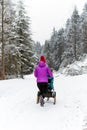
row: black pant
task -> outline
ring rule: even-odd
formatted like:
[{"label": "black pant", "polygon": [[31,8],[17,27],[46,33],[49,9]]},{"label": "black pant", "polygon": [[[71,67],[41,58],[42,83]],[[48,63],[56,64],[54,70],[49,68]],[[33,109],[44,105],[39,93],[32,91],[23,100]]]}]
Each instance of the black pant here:
[{"label": "black pant", "polygon": [[48,83],[42,82],[41,83],[37,83],[38,89],[39,87],[40,95],[44,96],[42,97],[44,98],[48,90]]}]

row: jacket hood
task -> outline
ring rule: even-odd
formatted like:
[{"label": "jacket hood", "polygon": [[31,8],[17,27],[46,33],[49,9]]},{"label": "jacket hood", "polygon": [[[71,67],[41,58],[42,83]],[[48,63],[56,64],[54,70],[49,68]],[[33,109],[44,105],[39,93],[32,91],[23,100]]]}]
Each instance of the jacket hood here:
[{"label": "jacket hood", "polygon": [[46,59],[43,55],[41,56],[40,57],[40,61],[44,61],[42,62],[46,63]]},{"label": "jacket hood", "polygon": [[42,61],[39,62],[39,67],[42,67],[47,66],[45,65],[47,64]]}]

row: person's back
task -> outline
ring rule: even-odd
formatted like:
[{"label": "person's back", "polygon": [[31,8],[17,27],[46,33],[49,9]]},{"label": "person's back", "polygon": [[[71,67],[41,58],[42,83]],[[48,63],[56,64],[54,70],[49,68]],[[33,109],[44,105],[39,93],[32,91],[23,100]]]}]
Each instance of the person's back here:
[{"label": "person's back", "polygon": [[50,77],[54,77],[53,76],[48,66],[42,61],[41,60],[35,69],[34,74],[37,79],[37,82],[48,82],[48,78],[47,75],[50,75]]}]

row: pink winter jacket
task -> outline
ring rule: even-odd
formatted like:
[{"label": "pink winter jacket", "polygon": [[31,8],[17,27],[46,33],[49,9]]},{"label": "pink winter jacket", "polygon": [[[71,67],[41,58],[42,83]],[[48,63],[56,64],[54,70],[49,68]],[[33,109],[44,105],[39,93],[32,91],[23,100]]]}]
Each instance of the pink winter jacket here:
[{"label": "pink winter jacket", "polygon": [[34,75],[37,79],[38,84],[40,82],[48,82],[48,75],[51,77],[53,77],[53,75],[50,69],[46,64],[47,63],[45,63],[41,61],[40,61],[38,65],[36,67],[34,71]]}]

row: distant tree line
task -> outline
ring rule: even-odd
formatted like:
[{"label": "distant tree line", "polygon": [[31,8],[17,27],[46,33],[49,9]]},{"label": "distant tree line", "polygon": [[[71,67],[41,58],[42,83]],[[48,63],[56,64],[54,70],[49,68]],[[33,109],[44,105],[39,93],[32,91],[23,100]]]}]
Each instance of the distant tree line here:
[{"label": "distant tree line", "polygon": [[0,36],[0,79],[4,79],[14,77],[19,77],[19,76],[23,78],[24,73],[25,74],[29,74],[33,72],[34,64],[35,63],[34,58],[34,54],[33,47],[34,43],[31,36],[30,23],[30,16],[29,18],[24,7],[23,1],[19,0],[19,2],[15,4],[14,3],[12,0],[0,0]]},{"label": "distant tree line", "polygon": [[37,56],[37,57],[42,54],[46,56],[48,65],[56,70],[58,70],[62,67],[68,66],[67,65],[72,63],[77,60],[78,60],[82,59],[80,58],[87,54],[87,4],[85,4],[83,10],[83,12],[79,15],[77,8],[75,7],[73,12],[71,18],[67,19],[65,28],[62,28],[57,31],[54,27],[53,30],[51,37],[50,38],[50,39],[45,41],[44,45],[42,45],[38,42],[35,43],[35,52]]}]

